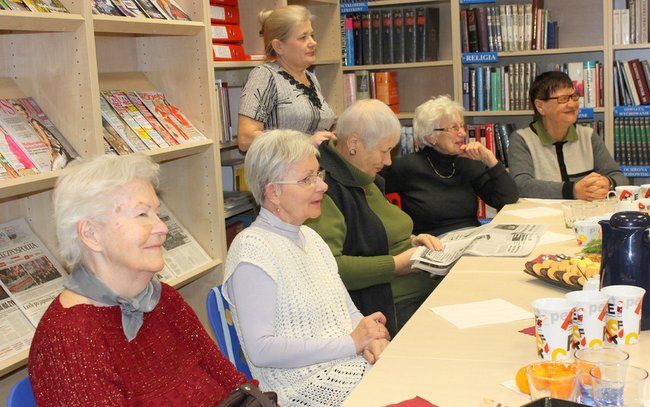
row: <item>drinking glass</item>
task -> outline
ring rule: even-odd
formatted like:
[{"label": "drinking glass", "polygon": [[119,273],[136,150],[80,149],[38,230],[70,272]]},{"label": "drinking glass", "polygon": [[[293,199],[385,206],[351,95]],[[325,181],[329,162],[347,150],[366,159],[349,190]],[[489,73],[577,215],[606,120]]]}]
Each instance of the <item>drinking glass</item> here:
[{"label": "drinking glass", "polygon": [[593,396],[593,384],[590,374],[590,370],[595,367],[606,366],[627,365],[629,360],[629,354],[621,349],[612,347],[608,348],[587,348],[579,349],[574,352],[574,357],[576,364],[580,367],[582,372],[580,378],[580,402],[585,405],[596,406]]},{"label": "drinking glass", "polygon": [[593,386],[593,398],[597,407],[644,407],[646,398],[646,389],[648,377],[648,372],[641,367],[624,365],[603,365],[591,368],[590,372]]},{"label": "drinking glass", "polygon": [[530,389],[531,399],[535,400],[547,397],[558,399],[573,401],[577,401],[579,385],[579,379],[581,371],[577,364],[570,362],[548,361],[534,362],[527,366],[526,370],[526,374]]}]

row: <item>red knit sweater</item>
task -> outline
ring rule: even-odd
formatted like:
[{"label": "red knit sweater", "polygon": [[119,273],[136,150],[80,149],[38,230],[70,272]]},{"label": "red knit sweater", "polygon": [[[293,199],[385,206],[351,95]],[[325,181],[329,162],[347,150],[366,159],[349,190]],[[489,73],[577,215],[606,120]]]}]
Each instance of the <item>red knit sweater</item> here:
[{"label": "red knit sweater", "polygon": [[215,406],[237,386],[247,381],[223,355],[204,329],[193,310],[173,288],[163,283],[160,302],[153,311],[144,315],[144,322],[135,339],[128,343],[122,330],[120,309],[116,306],[102,307],[90,305],[78,305],[63,309],[58,297],[54,300],[40,321],[31,345],[28,369],[38,406]]}]

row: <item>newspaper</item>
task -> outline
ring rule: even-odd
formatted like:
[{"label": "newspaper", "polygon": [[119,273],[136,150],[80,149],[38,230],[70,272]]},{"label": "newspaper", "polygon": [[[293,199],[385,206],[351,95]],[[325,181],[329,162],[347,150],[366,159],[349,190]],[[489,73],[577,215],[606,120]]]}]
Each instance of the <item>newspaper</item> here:
[{"label": "newspaper", "polygon": [[166,240],[163,244],[163,248],[165,264],[164,269],[158,273],[158,278],[163,281],[168,281],[184,274],[192,271],[212,261],[212,259],[169,210],[161,201],[160,214],[160,218],[164,221],[167,226],[169,231]]},{"label": "newspaper", "polygon": [[29,347],[36,326],[53,299],[62,291],[65,273],[61,266],[44,244],[33,232],[24,217],[0,225],[0,360],[8,358]]},{"label": "newspaper", "polygon": [[411,258],[413,262],[412,267],[424,270],[434,274],[445,275],[457,260],[463,255],[495,257],[522,257],[530,254],[543,234],[547,231],[548,225],[489,224],[478,227],[448,233],[440,238],[444,245],[444,251],[434,251],[420,245]]}]

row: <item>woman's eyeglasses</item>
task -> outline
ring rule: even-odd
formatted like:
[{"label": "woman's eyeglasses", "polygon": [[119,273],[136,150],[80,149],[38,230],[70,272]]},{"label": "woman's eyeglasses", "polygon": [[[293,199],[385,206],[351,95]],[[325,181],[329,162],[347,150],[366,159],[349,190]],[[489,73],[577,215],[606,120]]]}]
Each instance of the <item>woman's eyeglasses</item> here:
[{"label": "woman's eyeglasses", "polygon": [[459,125],[455,124],[446,128],[435,128],[432,130],[437,131],[444,131],[452,133],[457,133],[461,131],[459,130],[467,131],[467,124],[463,123]]},{"label": "woman's eyeglasses", "polygon": [[565,104],[569,102],[569,100],[574,101],[574,102],[579,100],[579,95],[576,93],[574,93],[570,95],[564,95],[552,97],[544,98],[546,99],[540,99],[546,101],[556,99],[558,104]]},{"label": "woman's eyeglasses", "polygon": [[276,184],[287,184],[308,185],[315,185],[319,179],[324,181],[326,174],[326,170],[321,170],[314,174],[310,175],[300,180],[289,180],[275,181]]}]

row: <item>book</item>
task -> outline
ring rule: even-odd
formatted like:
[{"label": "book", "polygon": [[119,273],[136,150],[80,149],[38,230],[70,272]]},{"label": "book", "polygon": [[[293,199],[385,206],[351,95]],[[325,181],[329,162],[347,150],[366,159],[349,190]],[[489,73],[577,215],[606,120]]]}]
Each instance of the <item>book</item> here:
[{"label": "book", "polygon": [[244,158],[235,158],[231,159],[223,160],[221,164],[222,184],[222,191],[247,191],[248,189],[244,176]]},{"label": "book", "polygon": [[382,52],[382,64],[389,64],[393,63],[393,51],[394,47],[393,32],[393,16],[391,10],[381,9],[382,25],[382,43],[383,47]]},{"label": "book", "polygon": [[356,101],[356,74],[353,72],[343,73],[344,105],[346,109]]},{"label": "book", "polygon": [[444,275],[455,262],[464,255],[494,257],[523,257],[529,255],[534,249],[543,234],[548,229],[548,225],[491,224],[487,224],[474,228],[446,233],[440,240],[444,243],[444,250],[440,251],[431,250],[424,246],[419,246],[411,257],[413,263],[412,268],[422,269],[431,273]]},{"label": "book", "polygon": [[377,9],[374,9],[370,11],[371,36],[372,40],[370,44],[371,48],[372,48],[370,53],[372,56],[371,64],[382,64],[383,58],[383,46],[382,23],[381,11]]},{"label": "book", "polygon": [[440,39],[439,40],[440,30],[439,9],[435,7],[425,7],[423,16],[424,20],[423,41],[419,44],[420,46],[417,51],[419,55],[418,61],[432,61],[438,58],[439,45]]},{"label": "book", "polygon": [[367,65],[372,64],[373,55],[372,52],[372,43],[375,39],[370,36],[372,36],[371,23],[371,17],[369,12],[364,13],[360,13],[361,23],[361,32],[362,46],[362,64]]},{"label": "book", "polygon": [[583,73],[584,95],[584,107],[589,107],[593,108],[597,106],[596,76],[596,61],[583,61]]},{"label": "book", "polygon": [[370,85],[369,72],[366,70],[355,71],[355,77],[356,77],[355,81],[356,87],[355,98],[356,100],[369,99],[370,97]]},{"label": "book", "polygon": [[462,89],[463,95],[463,106],[465,110],[470,111],[470,68],[467,66],[462,66],[462,79],[463,85]]},{"label": "book", "polygon": [[486,7],[478,7],[473,9],[472,9],[475,15],[477,34],[478,32],[478,51],[483,52],[487,52],[491,51],[489,43],[488,25]]},{"label": "book", "polygon": [[355,54],[354,45],[353,22],[352,14],[347,14],[343,17],[344,31],[345,35],[344,60],[344,66],[355,66],[354,52]]},{"label": "book", "polygon": [[354,65],[363,65],[363,36],[361,18],[361,13],[352,13],[352,21],[354,45]]},{"label": "book", "polygon": [[400,109],[399,87],[398,82],[398,73],[395,71],[382,71],[378,72],[375,72],[376,99],[380,100],[388,105],[395,113],[399,113]]},{"label": "book", "polygon": [[403,46],[404,50],[404,62],[409,63],[416,62],[416,31],[417,27],[416,22],[416,10],[413,8],[403,8],[404,32],[404,42]]},{"label": "book", "polygon": [[143,103],[153,114],[164,127],[173,135],[176,140],[183,142],[205,138],[192,124],[186,116],[175,106],[168,100],[163,92],[157,91],[140,91],[135,93]]},{"label": "book", "polygon": [[[467,16],[467,10],[461,10],[460,15],[460,26],[461,48],[461,52],[465,53],[470,52],[469,45],[469,38]],[[422,24],[422,32],[418,31],[418,35],[423,35],[424,24]],[[422,12],[423,15],[423,9]]]},{"label": "book", "polygon": [[650,105],[650,90],[647,79],[644,73],[642,65],[639,59],[635,58],[627,62],[629,67],[632,78],[633,83],[639,97],[639,101],[641,105]]},{"label": "book", "polygon": [[404,17],[402,9],[397,8],[392,10],[393,30],[393,63],[405,63],[404,30]]},{"label": "book", "polygon": [[469,52],[479,52],[480,50],[479,36],[477,22],[477,18],[476,14],[475,9],[467,9],[467,28],[468,32]]}]

